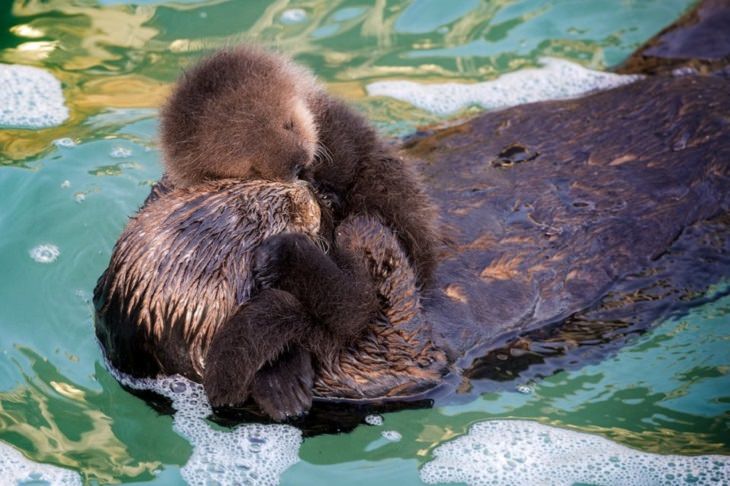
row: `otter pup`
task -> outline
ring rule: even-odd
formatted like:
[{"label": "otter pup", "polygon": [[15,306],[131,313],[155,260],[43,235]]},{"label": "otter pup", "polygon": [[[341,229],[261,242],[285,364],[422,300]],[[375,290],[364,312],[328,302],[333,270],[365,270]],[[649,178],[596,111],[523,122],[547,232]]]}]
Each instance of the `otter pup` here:
[{"label": "otter pup", "polygon": [[[246,179],[260,178],[270,180],[289,181],[299,177],[311,182],[325,202],[332,208],[335,226],[349,215],[364,214],[375,216],[394,231],[403,245],[422,286],[429,282],[435,263],[435,249],[440,242],[436,226],[436,214],[415,171],[386,144],[364,118],[344,103],[327,94],[309,71],[284,56],[253,46],[241,46],[217,52],[191,69],[182,77],[162,111],[161,120],[161,139],[167,178],[171,187],[187,186],[201,181],[228,177]],[[295,249],[283,234],[278,244],[269,244],[262,252],[308,251]],[[271,262],[270,270],[281,266]]]},{"label": "otter pup", "polygon": [[[185,73],[162,111],[161,134],[167,182],[173,187],[185,187],[225,177],[287,181],[300,177],[314,185],[333,224],[322,224],[321,234],[331,245],[329,255],[301,234],[283,233],[271,237],[258,248],[253,262],[255,278],[261,289],[282,291],[294,298],[284,303],[257,299],[260,305],[243,305],[210,344],[203,381],[213,406],[240,404],[248,395],[236,377],[245,374],[240,342],[256,348],[249,330],[273,319],[286,320],[300,313],[299,321],[309,318],[329,332],[317,356],[333,356],[337,347],[353,342],[374,318],[379,308],[373,285],[358,251],[336,242],[340,224],[351,215],[371,216],[391,229],[401,242],[421,284],[427,282],[433,269],[436,238],[434,214],[415,174],[379,138],[363,117],[325,93],[308,71],[284,57],[255,47],[248,46],[220,51]],[[290,354],[267,357],[278,366],[257,375],[267,378],[272,389],[281,389],[294,379],[288,370],[300,367],[299,357]],[[288,408],[287,412],[302,413],[311,399],[311,394]],[[278,414],[277,404],[263,404],[269,414]]]}]

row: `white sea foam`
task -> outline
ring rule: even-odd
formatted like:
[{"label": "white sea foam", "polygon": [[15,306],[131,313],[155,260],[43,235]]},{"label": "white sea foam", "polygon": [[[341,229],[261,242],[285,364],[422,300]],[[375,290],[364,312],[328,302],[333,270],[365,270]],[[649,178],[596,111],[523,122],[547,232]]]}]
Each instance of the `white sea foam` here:
[{"label": "white sea foam", "polygon": [[642,77],[637,75],[620,75],[612,73],[590,70],[578,64],[556,58],[541,58],[542,67],[525,69],[503,75],[494,80],[471,84],[457,83],[427,84],[399,80],[374,82],[366,86],[368,94],[372,96],[387,96],[410,103],[424,110],[441,115],[448,115],[473,105],[478,105],[485,109],[498,109],[531,102],[575,97],[593,91],[607,89],[633,82]]},{"label": "white sea foam", "polygon": [[373,426],[378,426],[383,425],[384,421],[383,417],[381,415],[375,414],[370,414],[372,415],[367,415],[364,420],[366,424]]},{"label": "white sea foam", "polygon": [[283,12],[280,17],[280,21],[284,24],[296,24],[301,23],[307,20],[307,13],[304,9],[298,8],[291,8],[293,9],[288,9]]},{"label": "white sea foam", "polygon": [[124,147],[118,146],[116,146],[111,149],[110,156],[113,158],[127,158],[131,157],[132,153],[133,152],[129,149]]},{"label": "white sea foam", "polygon": [[82,484],[81,478],[79,474],[73,471],[46,464],[36,463],[26,458],[18,451],[12,447],[6,444],[0,443],[0,477],[3,484],[46,484],[64,486],[74,486]]},{"label": "white sea foam", "polygon": [[382,437],[389,441],[394,442],[398,442],[402,439],[402,435],[397,431],[392,430],[388,430],[381,433]]},{"label": "white sea foam", "polygon": [[212,411],[202,386],[179,376],[156,379],[134,379],[112,370],[120,381],[131,388],[153,391],[170,399],[176,411],[173,418],[173,428],[193,445],[193,453],[180,473],[189,485],[235,484],[277,485],[282,473],[298,461],[298,452],[302,442],[301,431],[291,426],[251,424],[239,426],[230,431],[213,430],[205,419]]},{"label": "white sea foam", "polygon": [[50,244],[41,244],[31,249],[29,252],[30,257],[35,261],[39,263],[51,263],[55,261],[60,254],[60,250],[56,245]]},{"label": "white sea foam", "polygon": [[693,484],[730,484],[730,456],[693,456],[661,455],[637,451],[598,436],[552,427],[529,421],[515,420],[496,420],[478,423],[472,426],[467,434],[437,447],[434,452],[435,458],[421,469],[420,478],[428,484],[455,482],[465,483],[471,486],[491,484],[505,485],[520,484],[536,484],[569,485],[577,483],[634,485]]},{"label": "white sea foam", "polygon": [[31,128],[43,128],[58,125],[68,118],[69,112],[65,105],[61,84],[53,75],[41,69],[27,66],[0,64],[0,127]]}]

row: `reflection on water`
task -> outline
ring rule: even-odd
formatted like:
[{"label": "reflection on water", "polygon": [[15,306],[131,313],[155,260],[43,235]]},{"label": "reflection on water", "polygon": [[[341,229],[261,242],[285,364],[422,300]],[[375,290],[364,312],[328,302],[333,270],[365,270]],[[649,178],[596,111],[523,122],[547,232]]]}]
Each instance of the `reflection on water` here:
[{"label": "reflection on water", "polygon": [[[74,468],[88,481],[148,481],[158,484],[182,484],[181,468],[190,463],[192,446],[175,432],[172,420],[122,389],[103,367],[93,332],[89,295],[128,216],[134,212],[161,171],[155,146],[156,110],[180,70],[211,49],[250,39],[287,51],[309,66],[339,95],[353,102],[389,134],[403,135],[420,125],[444,120],[436,115],[391,98],[366,96],[365,85],[382,80],[407,80],[421,83],[482,82],[523,67],[534,67],[542,56],[563,58],[595,70],[617,64],[639,44],[681,14],[692,0],[607,1],[557,0],[479,1],[475,0],[273,1],[138,1],[136,5],[118,1],[17,0],[0,4],[0,61],[45,68],[61,81],[71,117],[61,126],[40,130],[0,130],[0,344],[0,438],[33,459]],[[418,469],[440,444],[466,433],[471,424],[491,418],[524,418],[596,433],[645,451],[690,454],[730,454],[728,432],[730,358],[727,351],[730,302],[726,297],[650,332],[609,359],[578,366],[529,383],[517,383],[459,404],[459,397],[438,409],[383,414],[383,423],[363,424],[351,433],[307,438],[299,451],[300,461],[281,476],[283,484],[420,484]],[[43,245],[51,245],[38,255],[53,261],[41,264],[30,253]]]},{"label": "reflection on water", "polygon": [[[124,406],[138,413],[140,420],[151,413],[132,399],[113,401],[108,393],[90,390],[75,384],[59,373],[55,367],[42,357],[27,348],[20,348],[20,354],[28,360],[27,370],[22,366],[25,383],[9,391],[0,393],[0,439],[20,445],[33,460],[50,463],[72,468],[80,472],[84,478],[107,482],[127,477],[150,478],[152,473],[160,467],[162,461],[176,460],[176,454],[160,451],[167,459],[158,458],[145,460],[138,455],[138,451],[129,449],[135,442],[129,440],[139,436],[139,430],[121,430],[112,417],[119,414],[119,407]],[[169,420],[158,420],[153,428],[166,432]],[[107,379],[105,385],[112,389],[116,387],[114,382]],[[185,452],[185,444],[177,444],[178,450]]]},{"label": "reflection on water", "polygon": [[[616,64],[644,39],[678,16],[689,0],[635,2],[621,3],[620,9],[606,1],[580,5],[577,12],[574,2],[495,1],[483,2],[461,1],[445,10],[439,1],[306,1],[219,1],[159,4],[112,2],[102,6],[81,2],[30,0],[8,4],[14,23],[0,45],[0,62],[44,66],[62,81],[73,118],[64,127],[34,132],[7,130],[0,132],[0,163],[18,163],[42,154],[50,142],[80,129],[85,118],[110,108],[159,107],[171,82],[182,69],[200,55],[220,47],[251,40],[283,50],[313,68],[336,93],[360,102],[371,117],[390,133],[406,134],[415,124],[434,122],[434,117],[413,107],[364,99],[364,84],[377,79],[484,80],[521,67],[534,66],[542,55],[573,59],[596,69]],[[289,21],[293,7],[299,12],[298,22]],[[409,119],[408,127],[391,121]]]}]

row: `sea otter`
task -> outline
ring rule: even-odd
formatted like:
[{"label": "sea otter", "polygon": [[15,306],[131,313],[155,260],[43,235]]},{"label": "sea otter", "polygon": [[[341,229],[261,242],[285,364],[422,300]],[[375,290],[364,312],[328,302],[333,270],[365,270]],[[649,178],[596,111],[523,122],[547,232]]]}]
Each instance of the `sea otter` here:
[{"label": "sea otter", "polygon": [[[321,395],[344,389],[358,391],[379,386],[381,394],[398,384],[407,390],[415,376],[420,378],[419,389],[437,384],[445,369],[445,355],[434,348],[423,331],[419,295],[413,272],[395,236],[375,219],[364,215],[350,218],[341,224],[335,243],[355,254],[373,284],[382,305],[382,314],[373,318],[362,341],[344,349],[341,338],[315,322],[299,301],[287,290],[260,287],[255,277],[257,247],[273,235],[288,232],[303,240],[318,242],[322,216],[320,205],[306,183],[226,180],[208,182],[175,190],[146,205],[132,218],[115,246],[109,266],[95,288],[97,334],[110,362],[119,370],[137,377],[179,373],[204,384],[209,391],[210,367],[230,380],[215,398],[231,393],[239,406],[250,395],[267,416],[280,420],[297,415],[311,406],[312,388]],[[330,282],[332,299],[346,299],[354,284],[341,272],[339,280]],[[351,358],[352,349],[365,349],[370,357],[366,367]]]},{"label": "sea otter", "polygon": [[[399,307],[370,324],[362,337],[339,351],[328,367],[315,368],[314,405],[308,416],[326,420],[319,412],[328,400],[340,411],[343,401],[353,401],[360,410],[363,404],[450,396],[450,392],[473,395],[496,388],[513,390],[516,384],[597,359],[660,320],[680,315],[689,307],[726,294],[722,284],[705,294],[708,286],[730,277],[730,189],[730,166],[728,81],[717,76],[654,77],[578,99],[531,104],[481,115],[465,123],[421,133],[407,140],[403,147],[424,174],[428,193],[437,203],[453,243],[440,259],[429,290],[391,294]],[[389,276],[409,276],[389,283],[416,281],[409,265],[392,268],[384,258],[382,267]],[[394,253],[403,252],[400,239],[390,234]],[[444,379],[444,372],[451,369],[456,380]],[[98,315],[97,325],[104,327],[104,315]],[[343,427],[338,414],[336,429]],[[164,194],[164,185],[154,189]],[[386,325],[387,318],[399,324]]]},{"label": "sea otter", "polygon": [[[396,233],[417,273],[420,285],[426,283],[432,274],[440,241],[436,212],[415,170],[387,143],[380,138],[364,117],[345,104],[326,93],[310,72],[287,57],[255,46],[247,45],[219,51],[199,63],[182,76],[162,110],[161,117],[161,138],[167,187],[184,187],[206,180],[230,178],[290,181],[299,178],[309,181],[333,209],[335,226],[351,214],[375,215]],[[268,249],[301,252],[283,240]]]},{"label": "sea otter", "polygon": [[[242,46],[217,52],[188,71],[179,82],[161,113],[161,137],[167,179],[171,187],[189,187],[202,182],[230,177],[246,180],[290,181],[300,177],[312,182],[332,217],[332,225],[323,225],[321,236],[330,243],[328,255],[301,234],[281,233],[261,244],[253,261],[258,284],[264,288],[283,290],[292,296],[290,313],[303,312],[299,320],[310,318],[321,324],[344,345],[359,337],[377,313],[378,305],[373,285],[358,257],[341,245],[334,244],[342,222],[355,215],[368,216],[382,222],[399,237],[422,285],[427,282],[433,269],[436,238],[434,212],[415,174],[379,138],[367,122],[350,108],[326,94],[310,73],[287,58],[252,46]],[[248,329],[266,317],[266,304],[262,297],[260,308],[250,304],[243,306],[219,338],[212,341],[204,383],[213,405],[242,403],[247,396],[234,385],[235,377],[246,372],[237,359],[243,342],[253,347],[267,348],[265,343],[254,343]],[[288,366],[282,363],[279,387],[291,379]],[[349,286],[337,285],[343,272],[351,277]],[[277,380],[273,369],[269,378]]]}]

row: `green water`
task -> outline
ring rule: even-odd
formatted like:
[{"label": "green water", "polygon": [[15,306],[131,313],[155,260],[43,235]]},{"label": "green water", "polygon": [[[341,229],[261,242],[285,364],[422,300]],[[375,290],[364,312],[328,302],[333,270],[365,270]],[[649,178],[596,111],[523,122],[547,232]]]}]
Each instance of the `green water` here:
[{"label": "green water", "polygon": [[[419,0],[413,1],[276,1],[144,2],[132,5],[84,0],[73,2],[28,0],[0,5],[0,62],[44,67],[62,81],[71,116],[62,127],[40,130],[0,130],[0,440],[17,448],[30,459],[73,468],[88,482],[146,482],[171,485],[182,481],[179,471],[191,454],[192,446],[172,429],[172,421],[122,389],[105,369],[93,333],[91,291],[128,216],[132,215],[161,171],[156,143],[156,108],[182,67],[211,49],[252,38],[284,50],[311,67],[334,92],[356,104],[387,133],[400,135],[439,118],[398,101],[366,98],[364,84],[385,79],[481,81],[535,63],[540,56],[562,57],[599,70],[618,63],[638,45],[681,14],[692,3],[688,0],[538,1]],[[384,426],[361,426],[351,433],[306,438],[299,452],[300,461],[282,475],[282,484],[419,484],[418,467],[430,459],[434,447],[465,432],[470,424],[492,418],[519,417],[597,434],[641,450],[677,454],[730,454],[730,298],[722,298],[678,320],[663,323],[610,358],[555,375],[533,385],[529,394],[516,391],[488,394],[464,404],[386,414]],[[61,253],[52,264],[32,260],[30,250],[45,243],[57,246]],[[394,443],[380,436],[385,429],[400,432],[402,439]],[[292,7],[304,9],[305,19],[281,14]],[[68,148],[51,143],[62,138],[72,138],[78,145]],[[128,157],[110,156],[126,148]]]}]

